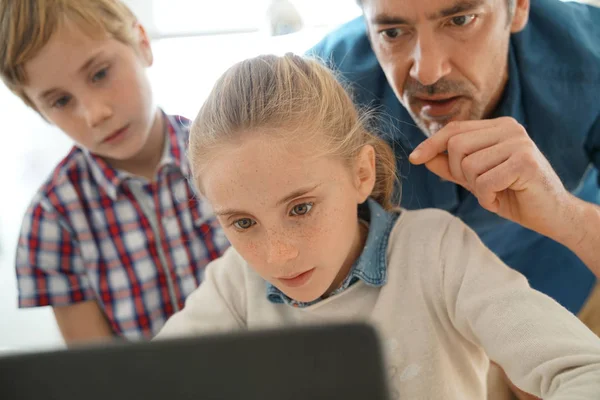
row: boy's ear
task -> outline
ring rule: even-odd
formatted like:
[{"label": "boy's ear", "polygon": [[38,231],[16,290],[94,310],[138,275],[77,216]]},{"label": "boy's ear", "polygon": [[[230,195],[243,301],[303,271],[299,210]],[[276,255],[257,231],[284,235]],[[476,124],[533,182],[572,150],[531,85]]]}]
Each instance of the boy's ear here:
[{"label": "boy's ear", "polygon": [[134,28],[137,34],[137,44],[139,53],[142,58],[146,63],[149,68],[153,63],[153,55],[151,46],[150,39],[143,25],[136,21]]},{"label": "boy's ear", "polygon": [[356,158],[355,170],[357,194],[358,196],[357,200],[359,204],[367,200],[374,188],[376,180],[376,164],[375,157],[376,157],[374,148],[370,145],[365,145],[359,152]]}]

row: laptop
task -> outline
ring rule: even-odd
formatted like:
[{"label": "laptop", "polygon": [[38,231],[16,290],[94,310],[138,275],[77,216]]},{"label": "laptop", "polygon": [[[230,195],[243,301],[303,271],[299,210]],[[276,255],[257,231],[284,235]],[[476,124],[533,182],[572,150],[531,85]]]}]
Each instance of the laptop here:
[{"label": "laptop", "polygon": [[355,400],[389,400],[379,340],[374,328],[363,324],[339,324],[335,325],[290,328],[252,331],[150,342],[123,343],[31,354],[0,356],[0,399],[5,400],[207,400]]}]

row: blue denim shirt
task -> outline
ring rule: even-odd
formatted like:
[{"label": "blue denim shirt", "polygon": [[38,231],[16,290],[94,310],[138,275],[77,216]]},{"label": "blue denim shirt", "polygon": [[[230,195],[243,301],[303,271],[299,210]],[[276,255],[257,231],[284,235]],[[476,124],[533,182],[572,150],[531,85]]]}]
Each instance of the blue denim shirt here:
[{"label": "blue denim shirt", "polygon": [[[512,116],[522,124],[561,178],[567,189],[580,198],[596,204],[600,203],[600,192],[598,188],[598,168],[600,164],[600,9],[576,3],[566,3],[556,0],[536,0],[531,2],[530,18],[526,29],[511,37],[509,56],[509,81],[494,116]],[[392,117],[383,119],[380,127],[383,137],[393,142],[398,156],[398,170],[403,178],[401,206],[407,209],[440,208],[453,213],[474,229],[488,247],[510,266],[523,273],[533,287],[551,296],[572,312],[578,312],[595,284],[595,277],[577,256],[562,245],[483,209],[473,195],[461,187],[441,179],[422,166],[412,166],[405,156],[426,138],[399,102],[388,83],[370,46],[362,17],[348,23],[329,35],[311,51],[323,59],[330,60],[331,65],[352,88],[357,103],[363,106],[377,107]]]},{"label": "blue denim shirt", "polygon": [[[341,286],[328,296],[330,297],[340,293],[355,283],[360,280],[371,286],[378,287],[386,284],[387,272],[387,247],[390,233],[399,215],[400,214],[386,211],[373,199],[368,199],[365,203],[361,204],[358,211],[360,219],[368,223],[369,228],[366,242],[361,254],[354,264],[350,272],[343,282]],[[290,298],[273,285],[269,283],[267,285],[267,296],[270,301],[274,303],[283,303],[297,307],[304,307],[315,304],[320,301],[320,299],[307,303],[299,302]]]}]

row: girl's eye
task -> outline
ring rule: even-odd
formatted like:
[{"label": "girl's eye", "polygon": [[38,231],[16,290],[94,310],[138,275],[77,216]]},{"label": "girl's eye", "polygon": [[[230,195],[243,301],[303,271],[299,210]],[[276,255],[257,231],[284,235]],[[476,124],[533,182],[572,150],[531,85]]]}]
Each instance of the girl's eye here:
[{"label": "girl's eye", "polygon": [[474,15],[461,15],[463,16],[458,16],[451,18],[451,23],[453,26],[460,27],[464,27],[468,25],[473,22],[476,16]]},{"label": "girl's eye", "polygon": [[304,203],[297,205],[291,210],[290,215],[295,216],[300,216],[305,215],[310,212],[313,206],[313,203]]},{"label": "girl's eye", "polygon": [[243,218],[234,222],[233,224],[237,229],[242,230],[246,230],[255,225],[254,221],[248,218]]}]

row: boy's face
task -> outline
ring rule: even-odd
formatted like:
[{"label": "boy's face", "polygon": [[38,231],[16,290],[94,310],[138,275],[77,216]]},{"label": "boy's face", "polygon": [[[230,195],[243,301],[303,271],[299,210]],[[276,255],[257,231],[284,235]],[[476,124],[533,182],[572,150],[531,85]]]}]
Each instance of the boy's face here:
[{"label": "boy's face", "polygon": [[44,117],[62,130],[79,145],[93,153],[114,160],[126,160],[135,156],[142,150],[155,123],[157,113],[152,98],[151,88],[145,69],[153,62],[148,38],[140,26],[136,49],[115,39],[98,35],[93,37],[77,27],[75,23],[64,23],[54,34],[38,54],[24,66],[29,81],[23,90]]},{"label": "boy's face", "polygon": [[274,285],[291,298],[303,302],[312,301],[339,286],[362,251],[367,231],[358,224],[357,205],[365,200],[372,190],[374,178],[374,156],[370,147],[363,150],[352,168],[337,158],[314,155],[314,144],[307,141],[301,144],[288,144],[252,131],[240,142],[228,144],[214,154],[200,175],[201,186],[218,217],[227,237],[237,251],[260,276]]}]

